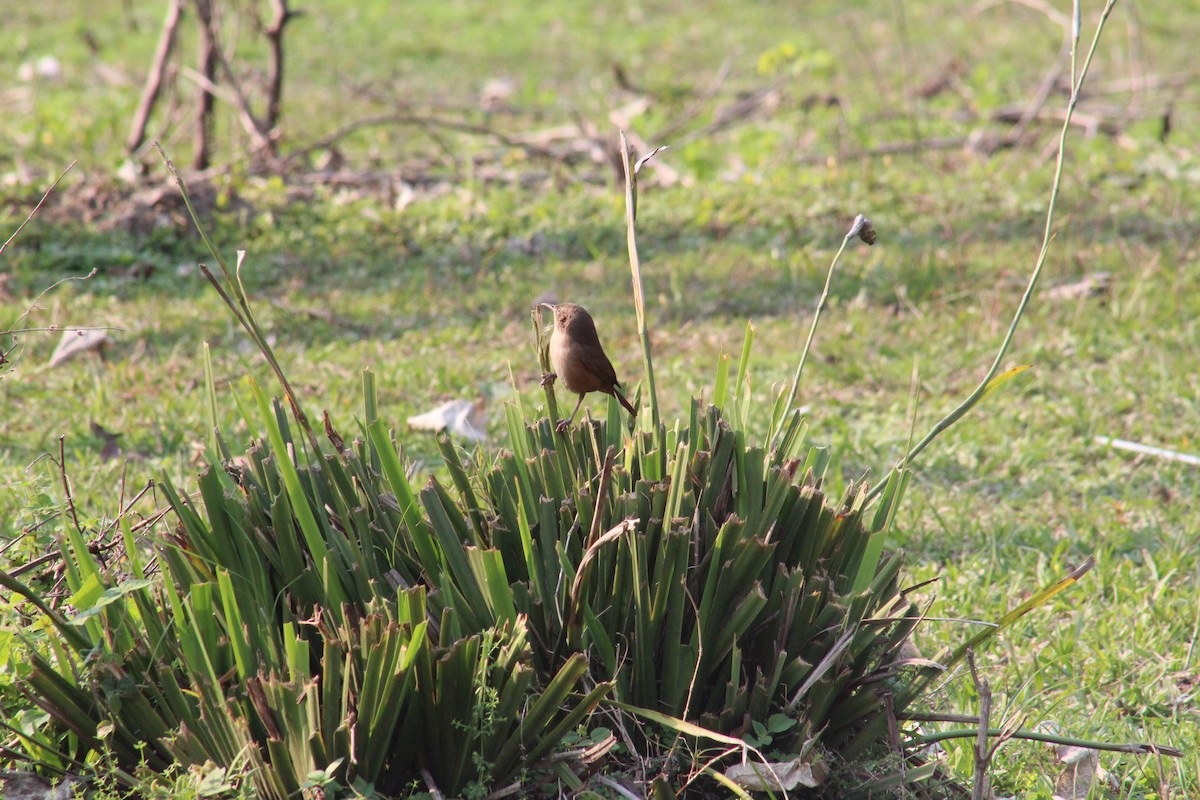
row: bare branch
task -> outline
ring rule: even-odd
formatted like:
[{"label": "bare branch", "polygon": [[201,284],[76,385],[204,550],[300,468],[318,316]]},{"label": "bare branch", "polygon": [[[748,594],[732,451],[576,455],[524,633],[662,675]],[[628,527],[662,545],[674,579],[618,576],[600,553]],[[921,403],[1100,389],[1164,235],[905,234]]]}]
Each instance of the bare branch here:
[{"label": "bare branch", "polygon": [[[209,166],[211,158],[211,143],[212,117],[215,100],[215,94],[207,87],[201,84],[195,119],[196,123],[194,157],[193,164],[195,169],[202,170]],[[215,83],[216,63],[216,39],[212,23],[212,9],[211,0],[194,0],[200,23],[199,36],[198,72],[209,83]]]},{"label": "bare branch", "polygon": [[15,239],[38,212],[63,178],[78,162],[75,160],[67,167],[43,194],[41,198],[35,207],[12,235],[0,247],[0,254],[2,254],[10,243]]},{"label": "bare branch", "polygon": [[148,74],[142,96],[135,114],[127,144],[127,152],[132,154],[144,143],[148,121],[159,96],[167,68],[167,64],[175,45],[177,30],[183,15],[185,0],[168,0],[168,10],[151,69]]},{"label": "bare branch", "polygon": [[297,15],[288,8],[288,0],[271,0],[274,15],[269,25],[265,28],[270,54],[268,70],[268,95],[266,117],[264,123],[265,131],[270,138],[279,123],[283,78],[284,55],[283,50],[283,33],[286,23]]},{"label": "bare branch", "polygon": [[967,656],[971,674],[979,699],[979,715],[980,721],[974,748],[974,773],[971,800],[987,800],[991,797],[989,769],[993,751],[988,746],[989,723],[991,711],[992,697],[989,681],[981,679],[977,669],[973,651],[969,651]]}]

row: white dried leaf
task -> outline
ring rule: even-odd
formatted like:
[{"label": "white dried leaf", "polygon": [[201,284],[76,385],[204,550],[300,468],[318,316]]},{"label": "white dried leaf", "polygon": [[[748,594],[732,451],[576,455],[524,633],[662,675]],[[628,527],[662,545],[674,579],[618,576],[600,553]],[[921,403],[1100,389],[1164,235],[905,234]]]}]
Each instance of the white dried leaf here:
[{"label": "white dried leaf", "polygon": [[479,106],[484,112],[495,112],[503,109],[505,104],[518,88],[517,81],[511,77],[506,76],[489,80],[483,87],[480,93]]},{"label": "white dried leaf", "polygon": [[56,367],[85,352],[99,352],[112,343],[106,331],[100,330],[66,330],[48,363],[48,367]]},{"label": "white dried leaf", "polygon": [[1085,800],[1089,797],[1093,784],[1106,781],[1106,773],[1100,766],[1099,751],[1077,746],[1061,745],[1056,748],[1058,760],[1065,767],[1056,780],[1054,796],[1055,800]]},{"label": "white dried leaf", "polygon": [[482,409],[469,400],[452,400],[422,414],[407,418],[408,427],[414,429],[440,431],[444,430],[472,441],[481,441],[485,440],[486,418]]},{"label": "white dried leaf", "polygon": [[1084,276],[1078,281],[1062,284],[1050,289],[1045,293],[1048,299],[1059,301],[1068,300],[1075,300],[1107,294],[1110,290],[1112,282],[1110,272],[1098,272]]},{"label": "white dried leaf", "polygon": [[790,761],[765,763],[761,762],[744,763],[732,766],[725,771],[725,776],[742,788],[748,791],[791,791],[798,787],[814,788],[823,785],[828,772],[823,762],[810,763],[799,757]]},{"label": "white dried leaf", "polygon": [[642,167],[659,153],[669,148],[669,145],[662,145],[638,159],[634,166],[634,172],[635,174],[639,173]]}]

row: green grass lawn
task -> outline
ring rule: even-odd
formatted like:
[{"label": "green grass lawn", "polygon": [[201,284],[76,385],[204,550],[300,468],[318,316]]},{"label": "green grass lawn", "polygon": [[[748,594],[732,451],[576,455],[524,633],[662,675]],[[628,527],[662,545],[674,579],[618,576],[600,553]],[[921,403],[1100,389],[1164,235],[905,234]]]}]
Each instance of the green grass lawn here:
[{"label": "green grass lawn", "polygon": [[[644,3],[481,6],[464,2],[376,3],[316,3],[289,27],[283,153],[358,118],[399,109],[519,133],[581,121],[610,132],[609,111],[636,98],[612,77],[617,63],[650,102],[629,121],[681,180],[657,187],[653,165],[643,175],[638,224],[657,374],[667,420],[686,412],[690,397],[710,386],[721,353],[738,354],[747,319],[757,332],[749,374],[762,399],[790,379],[832,256],[856,212],[873,218],[880,242],[853,246],[841,262],[801,390],[815,441],[829,445],[845,480],[883,473],[910,442],[910,386],[918,375],[917,437],[972,390],[998,348],[1037,256],[1052,173],[1057,116],[1034,122],[1021,146],[982,156],[958,147],[862,158],[845,156],[889,144],[1011,130],[988,114],[1030,100],[1061,46],[1059,27],[1016,3],[980,10],[967,3]],[[1200,564],[1195,546],[1200,509],[1198,467],[1108,449],[1097,435],[1200,454],[1200,274],[1196,270],[1200,164],[1195,86],[1165,81],[1189,71],[1200,21],[1198,10],[1122,3],[1108,25],[1080,113],[1112,121],[1116,133],[1072,131],[1051,257],[1005,366],[1033,365],[925,451],[892,536],[931,607],[917,642],[927,656],[952,646],[1094,554],[1098,564],[1077,586],[1026,618],[978,659],[996,695],[994,720],[1112,742],[1152,742],[1184,749],[1184,759],[1102,754],[1113,787],[1092,797],[1181,798],[1200,795]],[[327,409],[340,428],[353,430],[364,366],[377,373],[382,415],[403,431],[405,419],[450,398],[484,399],[492,424],[488,449],[503,448],[503,406],[519,392],[538,402],[529,302],[546,292],[588,306],[622,379],[636,386],[641,369],[624,242],[623,203],[610,166],[568,166],[497,145],[494,138],[412,125],[368,128],[340,144],[348,166],[415,182],[415,195],[401,208],[384,194],[321,185],[302,201],[278,179],[247,176],[237,122],[223,117],[217,125],[220,197],[210,223],[225,253],[247,249],[245,276],[283,365],[311,412]],[[268,382],[267,372],[195,265],[208,257],[180,213],[135,216],[137,234],[124,225],[81,225],[49,208],[0,257],[5,289],[0,327],[111,326],[109,351],[47,368],[58,334],[30,331],[0,376],[0,547],[30,531],[3,556],[15,565],[37,556],[53,535],[63,490],[56,465],[61,444],[82,523],[95,525],[162,472],[186,486],[208,426],[201,345],[208,342],[219,386],[220,426],[238,447],[262,432],[247,429],[233,400],[248,373]],[[114,185],[130,117],[161,23],[162,3],[86,4],[62,0],[3,12],[0,75],[50,54],[61,60],[62,77],[6,84],[0,126],[0,228],[7,239],[57,172],[78,158],[57,200]],[[1059,770],[1047,745],[1012,741],[999,750],[993,774],[999,794],[1048,799]],[[974,713],[977,701],[969,674],[951,674],[931,698],[937,710]],[[769,85],[775,90],[752,117],[724,127],[712,123],[739,98]],[[494,77],[513,79],[509,109],[488,115],[478,108],[478,93]],[[401,434],[409,458],[432,463],[437,449],[427,432]],[[189,160],[189,137],[151,125],[178,164]],[[245,60],[262,55],[247,23],[228,20]],[[121,434],[122,458],[105,460],[93,423]],[[969,780],[970,743],[946,744],[948,765]],[[1105,292],[1075,295],[1055,288],[1106,272]],[[960,62],[949,90],[925,99],[914,91]],[[96,277],[60,286],[17,320],[47,285],[97,269]],[[490,158],[521,181],[495,181],[473,160]],[[1100,4],[1084,3],[1084,37],[1090,36]],[[1046,113],[1065,107],[1065,94],[1053,91]],[[655,135],[697,109],[672,137]],[[1130,93],[1121,81],[1162,78]],[[1173,132],[1159,140],[1168,104]],[[154,180],[166,172],[148,155]]]}]

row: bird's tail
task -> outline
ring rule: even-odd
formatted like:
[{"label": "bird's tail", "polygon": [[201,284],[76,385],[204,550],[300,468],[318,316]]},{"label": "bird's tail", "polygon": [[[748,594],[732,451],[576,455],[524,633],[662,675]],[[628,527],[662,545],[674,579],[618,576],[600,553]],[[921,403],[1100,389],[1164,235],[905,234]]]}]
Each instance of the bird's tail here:
[{"label": "bird's tail", "polygon": [[618,399],[623,406],[633,417],[637,417],[637,411],[630,403],[616,386],[613,386],[613,395]]}]

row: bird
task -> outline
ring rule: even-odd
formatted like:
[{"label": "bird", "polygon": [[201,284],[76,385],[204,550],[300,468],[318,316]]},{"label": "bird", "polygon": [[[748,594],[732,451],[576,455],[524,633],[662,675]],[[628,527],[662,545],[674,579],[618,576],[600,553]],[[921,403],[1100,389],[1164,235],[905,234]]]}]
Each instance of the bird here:
[{"label": "bird", "polygon": [[573,421],[587,393],[597,391],[614,396],[632,416],[636,418],[637,412],[620,390],[615,370],[600,343],[593,318],[585,308],[573,303],[562,303],[555,305],[540,302],[539,306],[550,308],[554,315],[554,328],[549,345],[549,356],[554,372],[542,378],[544,386],[560,378],[567,389],[579,395],[579,399],[570,417],[557,423],[556,430],[563,433]]}]

